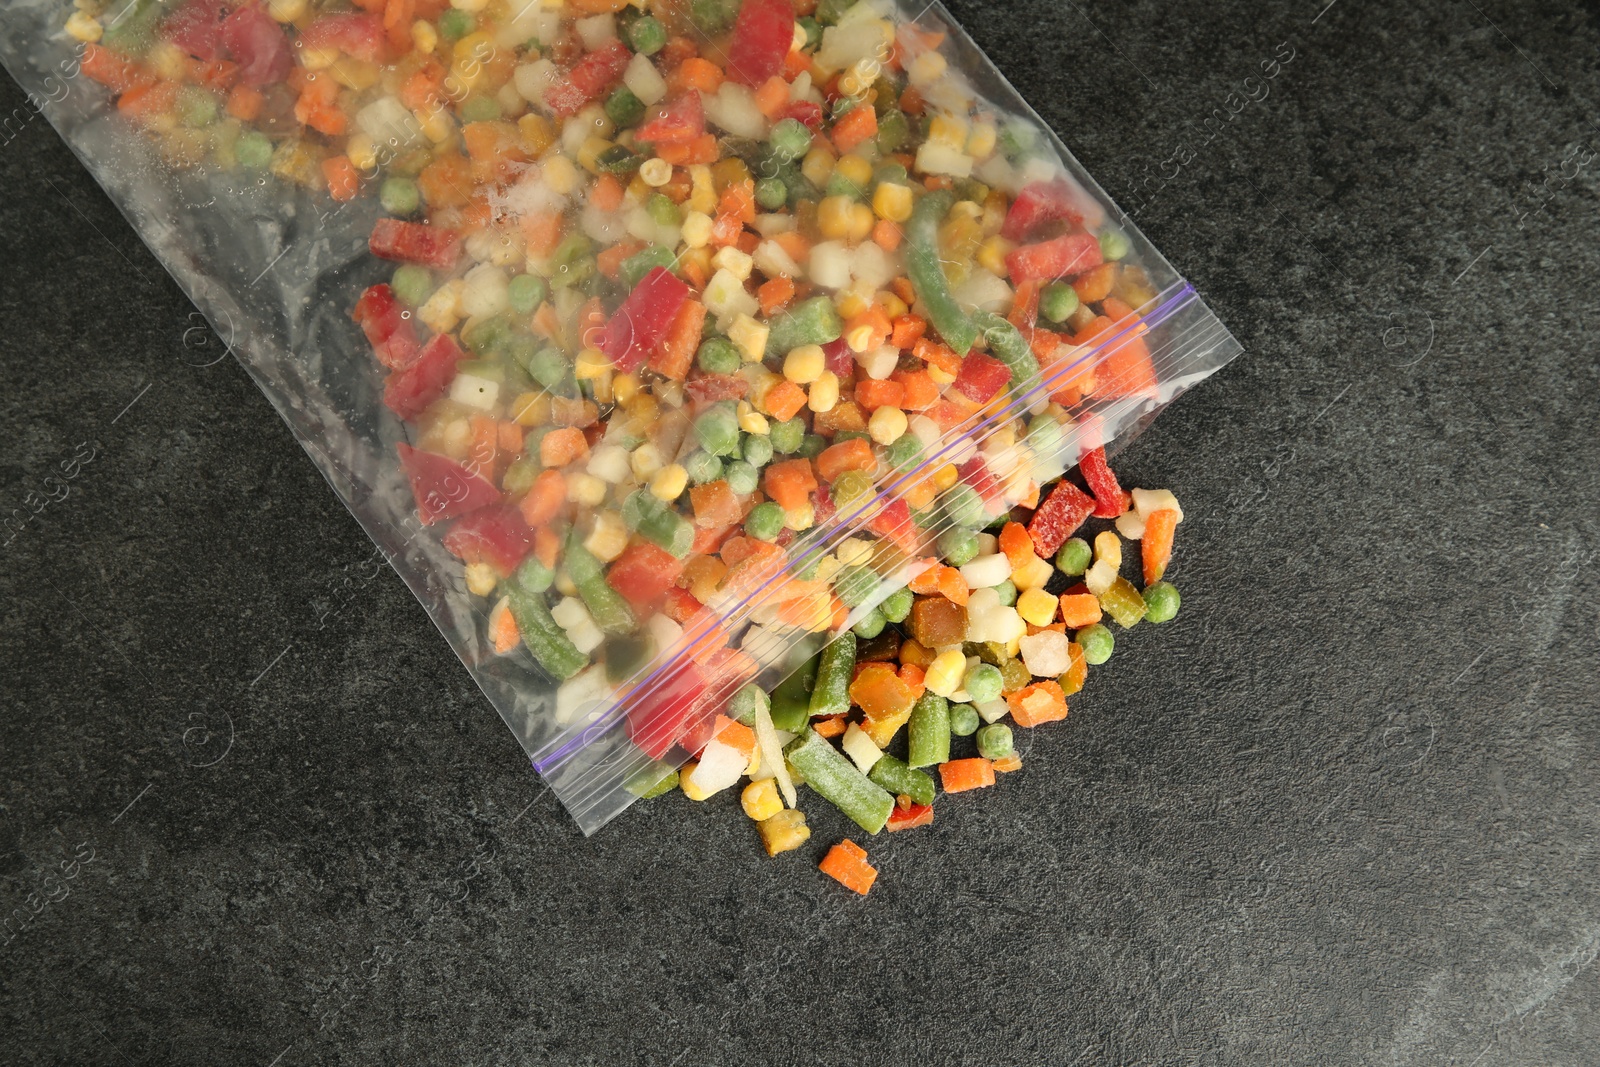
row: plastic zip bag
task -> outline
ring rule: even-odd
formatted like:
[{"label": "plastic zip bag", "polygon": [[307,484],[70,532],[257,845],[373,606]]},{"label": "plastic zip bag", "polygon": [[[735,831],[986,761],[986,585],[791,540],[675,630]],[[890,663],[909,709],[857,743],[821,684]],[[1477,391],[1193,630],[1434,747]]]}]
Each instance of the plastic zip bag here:
[{"label": "plastic zip bag", "polygon": [[[1010,505],[1075,463],[1080,448],[1121,444],[1165,404],[1235,355],[1238,346],[937,4],[910,19],[886,2],[824,5],[802,51],[784,0],[655,5],[653,20],[514,2],[412,24],[312,6],[286,29],[257,4],[141,0],[103,12],[101,41],[85,49],[63,33],[64,4],[23,0],[6,11],[0,55],[246,366],[347,505],[403,576],[584,831],[592,832],[699,748],[714,716],[742,685],[774,686],[834,634],[859,625],[908,581],[940,533]],[[846,415],[906,363],[938,397],[902,395],[904,424],[862,439]],[[1026,320],[1045,280],[1095,271],[1068,342]],[[874,313],[892,300],[928,322],[927,349],[894,349]],[[745,276],[811,287],[769,309]],[[843,552],[863,588],[843,599],[817,572],[839,569]],[[389,285],[369,250],[402,263]],[[795,350],[823,366],[784,374]],[[959,481],[922,500],[953,468]]]}]

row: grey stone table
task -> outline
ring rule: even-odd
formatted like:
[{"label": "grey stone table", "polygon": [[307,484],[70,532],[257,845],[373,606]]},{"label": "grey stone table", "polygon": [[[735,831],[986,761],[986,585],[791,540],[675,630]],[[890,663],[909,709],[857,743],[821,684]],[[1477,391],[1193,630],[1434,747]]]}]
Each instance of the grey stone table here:
[{"label": "grey stone table", "polygon": [[[880,886],[861,902],[811,869],[845,825],[814,805],[813,849],[771,862],[733,800],[643,804],[590,840],[577,834],[398,579],[351,580],[371,547],[242,371],[217,350],[190,306],[45,123],[19,111],[0,148],[1,484],[7,512],[85,441],[99,442],[77,479],[0,554],[0,905],[48,901],[0,950],[0,1061],[31,1064],[1328,1064],[1591,1065],[1600,1061],[1600,776],[1596,553],[1600,548],[1600,321],[1597,9],[1502,1],[1145,3],[954,3],[956,14],[1243,340],[1247,353],[1168,412],[1119,461],[1131,482],[1176,486],[1189,508],[1176,575],[1186,599],[1179,622],[1133,632],[1059,727],[1027,739],[1027,768],[981,798],[944,803],[934,828],[877,842]],[[1276,57],[1279,74],[1240,110],[1245,78]],[[25,105],[7,80],[0,115]]]}]

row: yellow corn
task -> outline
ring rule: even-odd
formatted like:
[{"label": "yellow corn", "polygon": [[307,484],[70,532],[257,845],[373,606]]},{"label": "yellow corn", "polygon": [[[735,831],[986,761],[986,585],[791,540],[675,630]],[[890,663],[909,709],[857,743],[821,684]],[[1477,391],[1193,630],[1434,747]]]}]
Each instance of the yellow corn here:
[{"label": "yellow corn", "polygon": [[869,436],[877,443],[884,446],[891,445],[907,432],[908,418],[900,408],[891,406],[883,406],[876,409],[869,420],[868,427]]},{"label": "yellow corn", "polygon": [[913,196],[909,187],[895,183],[883,182],[876,187],[873,197],[873,209],[879,217],[895,222],[906,222],[913,212]]},{"label": "yellow corn", "polygon": [[377,166],[377,147],[373,138],[365,133],[358,132],[349,138],[346,145],[345,152],[351,163],[358,171],[371,171]]},{"label": "yellow corn", "polygon": [[281,23],[289,23],[294,22],[305,16],[308,6],[307,0],[269,0],[268,7],[268,12],[273,19]]},{"label": "yellow corn", "polygon": [[610,562],[620,556],[628,543],[628,531],[620,514],[612,509],[598,513],[594,528],[584,542],[584,546],[595,556],[603,562]]},{"label": "yellow corn", "polygon": [[936,656],[926,669],[924,684],[927,690],[943,697],[948,697],[959,689],[967,669],[966,656],[958,649],[951,649]]},{"label": "yellow corn", "polygon": [[847,235],[851,241],[859,242],[867,238],[870,234],[875,223],[874,211],[864,203],[852,203],[850,207],[849,226]]},{"label": "yellow corn", "polygon": [[932,119],[929,126],[928,143],[942,145],[959,151],[964,150],[969,134],[968,124],[966,120],[949,114],[939,114]]},{"label": "yellow corn", "polygon": [[788,352],[783,365],[783,375],[788,381],[801,385],[808,385],[816,381],[826,369],[826,357],[821,345],[812,344],[798,347]]},{"label": "yellow corn", "polygon": [[1025,621],[1035,626],[1047,626],[1054,622],[1059,602],[1056,598],[1040,587],[1023,591],[1018,597],[1015,608]]},{"label": "yellow corn", "polygon": [[861,539],[852,537],[844,540],[837,546],[835,553],[840,563],[847,566],[865,563],[871,560],[873,552],[872,546],[867,542]]},{"label": "yellow corn", "polygon": [[834,158],[830,150],[819,145],[812,148],[805,157],[801,165],[802,174],[817,187],[825,186],[834,169]]},{"label": "yellow corn", "polygon": [[525,427],[534,427],[548,424],[551,416],[551,399],[549,393],[539,392],[524,392],[517,397],[512,406],[513,420],[519,425]]},{"label": "yellow corn", "polygon": [[1019,592],[1043,588],[1048,582],[1053,572],[1051,564],[1047,561],[1035,557],[1021,567],[1014,569],[1011,580]]},{"label": "yellow corn", "polygon": [[678,499],[687,487],[687,471],[681,464],[673,463],[662,468],[650,477],[649,490],[657,499],[670,503]]},{"label": "yellow corn", "polygon": [[555,141],[556,132],[550,120],[539,114],[528,114],[518,120],[518,130],[524,146],[530,154],[536,157],[542,155]]},{"label": "yellow corn", "polygon": [[1122,562],[1122,542],[1114,530],[1104,530],[1094,538],[1093,546],[1096,560],[1107,562],[1113,571],[1120,569]]},{"label": "yellow corn", "polygon": [[763,358],[770,330],[768,325],[757,321],[747,314],[740,313],[728,330],[729,340],[740,349],[745,361],[752,363],[758,362]]},{"label": "yellow corn", "polygon": [[831,240],[842,240],[851,234],[854,201],[846,196],[831,196],[823,199],[818,207],[817,221],[819,229],[824,237]]},{"label": "yellow corn", "polygon": [[709,242],[714,228],[714,222],[710,216],[698,210],[692,210],[686,214],[681,227],[681,235],[686,245],[692,249],[704,248]]},{"label": "yellow corn", "polygon": [[992,236],[985,240],[979,248],[977,260],[980,265],[992,273],[1003,277],[1007,272],[1005,257],[1015,247],[1012,242],[998,236]]},{"label": "yellow corn", "polygon": [[953,464],[947,463],[934,472],[934,482],[937,489],[943,491],[952,487],[956,482],[959,476],[958,468]]},{"label": "yellow corn", "polygon": [[741,400],[736,407],[739,428],[744,432],[757,435],[767,435],[770,431],[770,425],[768,419],[754,408],[748,400]]},{"label": "yellow corn", "polygon": [[709,215],[715,211],[717,206],[717,198],[710,166],[703,164],[692,164],[688,169],[691,180],[691,192],[686,205],[690,210]]},{"label": "yellow corn", "polygon": [[798,809],[784,809],[760,822],[758,826],[767,854],[773,856],[799,848],[811,835],[803,812]]},{"label": "yellow corn", "polygon": [[842,177],[858,186],[865,188],[871,182],[872,168],[870,163],[860,155],[850,154],[840,158],[835,166],[835,172]]},{"label": "yellow corn", "polygon": [[808,408],[815,413],[826,413],[832,411],[839,401],[839,380],[833,372],[824,370],[810,385],[808,392]]},{"label": "yellow corn", "polygon": [[610,368],[611,364],[610,358],[597,348],[584,348],[578,355],[575,362],[574,375],[577,380],[589,380],[599,378],[605,374]]},{"label": "yellow corn", "polygon": [[741,805],[747,816],[758,823],[773,817],[784,809],[774,778],[750,782],[741,793]]},{"label": "yellow corn", "polygon": [[492,565],[485,563],[470,564],[465,568],[464,575],[469,592],[478,596],[489,596],[494,590],[498,583],[498,578]]},{"label": "yellow corn", "polygon": [[980,122],[974,125],[966,143],[966,152],[977,160],[981,160],[987,157],[995,150],[997,139],[996,127],[991,122]]},{"label": "yellow corn", "polygon": [[[420,53],[426,55],[432,54],[438,45],[438,34],[432,23],[425,20],[417,20],[412,27],[412,38],[415,49]],[[290,2],[297,3],[304,7],[305,0],[286,0]]]},{"label": "yellow corn", "polygon": [[94,43],[100,41],[103,35],[103,27],[99,20],[82,11],[78,11],[68,18],[65,27],[67,33],[76,40],[86,43]]}]

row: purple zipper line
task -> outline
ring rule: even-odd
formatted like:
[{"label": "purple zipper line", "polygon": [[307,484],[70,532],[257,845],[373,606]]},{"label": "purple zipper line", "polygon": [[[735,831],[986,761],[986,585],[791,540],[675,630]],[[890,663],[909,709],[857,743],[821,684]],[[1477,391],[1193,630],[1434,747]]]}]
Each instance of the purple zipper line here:
[{"label": "purple zipper line", "polygon": [[[1042,379],[1000,411],[953,435],[952,439],[931,456],[887,486],[849,516],[834,523],[830,531],[822,533],[774,578],[787,577],[809,560],[812,555],[826,550],[827,546],[855,533],[854,524],[867,512],[978,431],[1014,410],[1025,409],[1046,385]],[[1074,363],[1050,376],[1052,382],[1142,326],[1149,329],[1159,325],[1189,303],[1198,294],[1185,279],[1179,288],[1136,323],[1102,341]],[[570,737],[549,756],[531,761],[540,774],[610,731],[625,713],[624,702],[618,700],[601,718]],[[655,690],[648,688],[678,663],[686,650],[680,650],[646,676],[629,695],[649,695]],[[737,615],[742,608],[773,583],[769,580],[724,613],[724,619]]]}]

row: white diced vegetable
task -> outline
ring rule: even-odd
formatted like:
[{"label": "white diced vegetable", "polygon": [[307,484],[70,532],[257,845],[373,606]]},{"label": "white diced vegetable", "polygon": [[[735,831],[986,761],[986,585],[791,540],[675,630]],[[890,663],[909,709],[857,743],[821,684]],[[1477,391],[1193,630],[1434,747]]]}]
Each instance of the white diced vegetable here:
[{"label": "white diced vegetable", "polygon": [[623,75],[623,82],[634,95],[647,106],[658,103],[666,97],[668,90],[667,83],[648,57],[641,53],[634,55]]},{"label": "white diced vegetable", "polygon": [[1157,490],[1133,489],[1132,494],[1134,507],[1139,516],[1147,522],[1151,513],[1158,510],[1173,510],[1177,512],[1177,522],[1183,521],[1183,513],[1174,494],[1164,489]]},{"label": "white diced vegetable", "polygon": [[451,383],[450,399],[461,404],[485,411],[493,410],[497,402],[500,384],[495,381],[467,373],[458,373]]},{"label": "white diced vegetable", "polygon": [[866,732],[856,723],[852,723],[845,732],[841,742],[843,750],[852,760],[863,774],[868,773],[872,767],[882,756],[882,751]]},{"label": "white diced vegetable", "polygon": [[990,588],[1000,585],[1011,577],[1012,568],[1008,557],[1002,554],[977,556],[959,569],[963,578],[972,590]]}]

